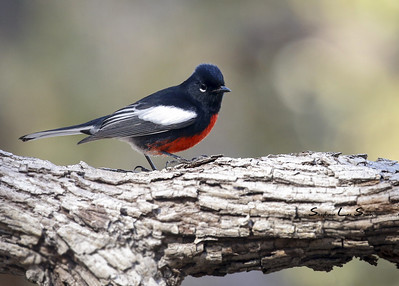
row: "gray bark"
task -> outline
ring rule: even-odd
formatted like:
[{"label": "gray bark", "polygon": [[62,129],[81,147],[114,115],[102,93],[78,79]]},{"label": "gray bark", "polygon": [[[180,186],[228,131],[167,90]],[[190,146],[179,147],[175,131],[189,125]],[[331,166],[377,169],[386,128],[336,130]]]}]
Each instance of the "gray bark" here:
[{"label": "gray bark", "polygon": [[365,155],[344,156],[337,153],[305,153],[240,159],[215,156],[187,165],[181,165],[160,171],[136,173],[131,172],[96,169],[84,163],[70,166],[57,166],[47,161],[21,157],[0,150],[0,272],[25,275],[29,280],[42,285],[179,285],[185,276],[221,275],[243,271],[260,270],[267,273],[298,266],[306,266],[315,270],[328,271],[358,257],[372,264],[380,257],[399,264],[399,165],[394,161],[382,159],[375,162],[367,161]]}]

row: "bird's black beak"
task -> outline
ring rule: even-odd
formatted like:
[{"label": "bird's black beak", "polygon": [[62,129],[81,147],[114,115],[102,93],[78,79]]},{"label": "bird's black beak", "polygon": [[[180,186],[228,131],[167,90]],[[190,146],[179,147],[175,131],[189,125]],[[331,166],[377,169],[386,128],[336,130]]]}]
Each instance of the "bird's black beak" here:
[{"label": "bird's black beak", "polygon": [[220,86],[220,88],[214,90],[215,93],[220,93],[231,92],[231,90],[225,86]]}]

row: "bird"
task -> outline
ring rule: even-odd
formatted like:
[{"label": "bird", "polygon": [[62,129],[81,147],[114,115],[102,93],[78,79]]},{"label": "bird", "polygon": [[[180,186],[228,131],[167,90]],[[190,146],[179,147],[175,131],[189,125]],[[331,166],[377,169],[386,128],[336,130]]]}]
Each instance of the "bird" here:
[{"label": "bird", "polygon": [[174,154],[192,147],[205,138],[214,126],[217,120],[224,94],[231,91],[225,84],[223,74],[216,65],[205,63],[197,66],[191,76],[180,84],[163,89],[147,96],[138,101],[105,116],[80,124],[28,134],[20,137],[22,142],[50,137],[82,134],[89,135],[77,143],[80,144],[102,139],[114,138],[129,143],[133,149],[143,154],[153,170],[158,170],[149,156],[167,155],[179,160],[185,160]]}]

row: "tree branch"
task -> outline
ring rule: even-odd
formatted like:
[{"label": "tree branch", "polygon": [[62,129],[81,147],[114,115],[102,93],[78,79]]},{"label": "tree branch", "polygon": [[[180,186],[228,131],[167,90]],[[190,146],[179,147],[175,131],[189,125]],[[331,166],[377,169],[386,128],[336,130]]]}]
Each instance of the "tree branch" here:
[{"label": "tree branch", "polygon": [[182,165],[160,171],[141,173],[95,169],[82,162],[71,166],[56,166],[47,161],[20,157],[0,150],[0,272],[26,275],[28,279],[42,285],[179,285],[185,276],[222,275],[241,271],[258,270],[268,273],[297,266],[306,266],[316,270],[328,271],[349,261],[355,256],[375,265],[378,257],[399,264],[399,165],[393,161],[381,159],[375,162],[367,161],[365,155],[343,156],[337,153],[307,153],[238,159],[214,156],[188,165]]}]

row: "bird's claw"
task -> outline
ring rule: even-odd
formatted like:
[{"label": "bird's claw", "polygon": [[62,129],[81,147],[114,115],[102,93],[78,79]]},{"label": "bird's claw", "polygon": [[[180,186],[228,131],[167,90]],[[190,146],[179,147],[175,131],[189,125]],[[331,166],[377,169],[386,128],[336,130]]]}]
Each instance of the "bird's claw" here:
[{"label": "bird's claw", "polygon": [[192,158],[194,159],[189,160],[179,157],[175,160],[167,161],[166,166],[166,167],[170,167],[170,164],[175,163],[176,163],[175,167],[181,165],[187,167],[195,167],[212,162],[219,158],[224,156],[220,154],[218,155],[214,155],[210,156],[206,155],[202,155],[197,157]]},{"label": "bird's claw", "polygon": [[138,173],[141,172],[148,172],[152,171],[142,166],[137,166],[134,168],[134,172]]},{"label": "bird's claw", "polygon": [[191,159],[190,162],[194,162],[200,160],[210,158],[210,156],[204,154],[199,156],[198,156]]},{"label": "bird's claw", "polygon": [[165,165],[165,168],[170,167],[175,166],[179,164],[187,164],[191,163],[191,161],[181,157],[175,158],[177,157],[172,157],[176,159],[172,160],[168,160]]}]

